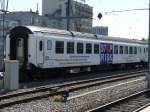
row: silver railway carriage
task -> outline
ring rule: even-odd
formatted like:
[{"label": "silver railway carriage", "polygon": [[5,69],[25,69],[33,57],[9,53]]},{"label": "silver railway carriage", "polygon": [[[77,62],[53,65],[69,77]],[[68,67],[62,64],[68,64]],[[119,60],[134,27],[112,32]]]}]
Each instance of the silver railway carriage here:
[{"label": "silver railway carriage", "polygon": [[32,26],[19,26],[12,29],[7,37],[6,42],[6,58],[8,59],[15,60],[19,60],[20,68],[24,68],[28,70],[38,69],[42,70],[47,69],[54,69],[63,68],[65,69],[77,67],[91,67],[109,65],[118,65],[122,64],[126,65],[136,63],[146,63],[148,60],[148,46],[146,42],[141,41],[122,38],[109,37],[85,33],[74,32],[40,27]]}]

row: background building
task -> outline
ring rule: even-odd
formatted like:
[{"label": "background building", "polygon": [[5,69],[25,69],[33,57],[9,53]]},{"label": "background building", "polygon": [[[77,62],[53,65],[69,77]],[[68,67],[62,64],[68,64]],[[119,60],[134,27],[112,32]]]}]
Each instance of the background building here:
[{"label": "background building", "polygon": [[[82,3],[72,0],[69,1],[71,1],[70,16],[77,17],[91,17],[88,19],[71,19],[70,22],[70,30],[72,30],[82,32],[92,32],[92,19],[91,19],[93,15],[93,7],[89,6],[88,4]],[[42,0],[42,15],[45,16],[49,17],[49,19],[52,19],[54,17],[65,17],[67,16],[67,12],[68,8],[67,9],[68,3],[67,5],[68,1],[68,0]],[[57,27],[63,29],[61,28],[66,29],[67,29],[67,19],[57,19],[59,20],[55,21],[57,23]]]},{"label": "background building", "polygon": [[[49,20],[45,17],[41,16],[36,12],[32,12],[32,10],[28,11],[21,12],[23,11],[11,12],[6,14],[5,17],[6,21],[7,19],[10,20],[17,21],[18,23],[18,25],[28,25],[43,26],[47,26],[45,27],[51,26],[50,21],[47,21]],[[2,19],[2,14],[1,17]]]},{"label": "background building", "polygon": [[92,32],[95,34],[108,36],[108,27],[106,26],[97,26],[92,28]]}]

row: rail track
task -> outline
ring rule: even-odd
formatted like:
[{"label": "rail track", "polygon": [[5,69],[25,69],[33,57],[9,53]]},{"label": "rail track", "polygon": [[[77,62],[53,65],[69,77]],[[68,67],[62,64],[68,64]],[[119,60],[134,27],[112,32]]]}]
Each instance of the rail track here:
[{"label": "rail track", "polygon": [[133,111],[134,112],[139,112],[146,108],[150,106],[150,103],[147,103],[147,104]]},{"label": "rail track", "polygon": [[142,91],[131,95],[120,99],[106,104],[93,109],[86,111],[89,112],[139,112],[143,107],[141,109],[141,106],[145,106],[146,104],[150,103],[150,89],[149,89]]},{"label": "rail track", "polygon": [[23,103],[38,99],[60,94],[63,95],[68,96],[69,92],[81,89],[88,87],[92,87],[93,86],[105,84],[110,82],[114,82],[120,80],[124,80],[130,78],[142,76],[144,76],[146,72],[146,70],[142,71],[135,72],[127,73],[112,76],[97,78],[93,79],[85,80],[74,82],[67,83],[63,84],[59,84],[55,86],[43,86],[35,88],[22,92],[21,92],[10,94],[0,96],[0,108],[2,108],[7,107],[12,105],[17,104]]}]

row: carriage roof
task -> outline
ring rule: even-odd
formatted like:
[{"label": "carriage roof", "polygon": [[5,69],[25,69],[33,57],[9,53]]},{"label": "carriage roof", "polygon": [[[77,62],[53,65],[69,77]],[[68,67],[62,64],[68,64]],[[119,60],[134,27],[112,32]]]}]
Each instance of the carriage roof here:
[{"label": "carriage roof", "polygon": [[68,37],[72,37],[85,38],[92,39],[105,40],[119,42],[135,43],[144,44],[148,44],[146,43],[148,42],[135,39],[131,39],[116,37],[106,36],[93,34],[91,33],[86,33],[71,31],[62,30],[58,29],[44,27],[36,26],[18,26],[14,28],[10,31],[10,34],[19,34],[17,35],[25,34],[29,34],[40,33],[50,35],[48,34],[60,36],[61,35]]}]

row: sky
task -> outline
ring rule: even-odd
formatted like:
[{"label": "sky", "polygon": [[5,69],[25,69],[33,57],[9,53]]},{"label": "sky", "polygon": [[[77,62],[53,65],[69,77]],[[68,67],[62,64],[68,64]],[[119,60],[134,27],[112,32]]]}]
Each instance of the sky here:
[{"label": "sky", "polygon": [[[148,8],[148,5],[149,1],[147,0],[86,0],[86,4],[88,4],[93,7],[93,26],[108,26],[109,30],[109,36],[120,37],[122,37],[134,39],[138,39],[147,38],[148,36],[148,20],[149,16],[148,14],[148,10],[124,12],[114,13],[109,14],[105,14],[105,12],[118,11],[122,10],[135,9]],[[31,8],[34,12],[35,11],[37,7],[37,2],[39,6],[40,15],[42,11],[42,0],[9,0],[9,5],[8,10],[11,11],[29,11]],[[99,20],[97,17],[98,13],[102,13],[103,17]],[[80,0],[76,0],[78,1]]]}]

